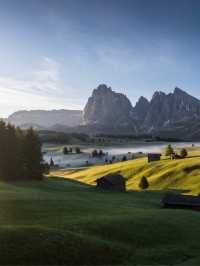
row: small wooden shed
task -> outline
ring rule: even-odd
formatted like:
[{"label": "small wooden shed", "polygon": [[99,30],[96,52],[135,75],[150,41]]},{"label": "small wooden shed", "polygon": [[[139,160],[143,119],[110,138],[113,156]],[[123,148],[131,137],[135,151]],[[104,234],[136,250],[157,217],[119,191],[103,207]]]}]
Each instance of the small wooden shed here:
[{"label": "small wooden shed", "polygon": [[97,185],[97,187],[104,188],[102,189],[107,189],[115,191],[125,192],[126,190],[126,180],[123,176],[118,173],[113,173],[115,174],[110,174],[97,179],[96,181]]},{"label": "small wooden shed", "polygon": [[168,194],[162,199],[161,204],[161,206],[164,208],[176,208],[187,209],[191,209],[200,211],[200,196],[183,195],[173,194]]},{"label": "small wooden shed", "polygon": [[148,161],[149,163],[153,161],[160,161],[162,154],[158,153],[149,153],[148,156]]}]

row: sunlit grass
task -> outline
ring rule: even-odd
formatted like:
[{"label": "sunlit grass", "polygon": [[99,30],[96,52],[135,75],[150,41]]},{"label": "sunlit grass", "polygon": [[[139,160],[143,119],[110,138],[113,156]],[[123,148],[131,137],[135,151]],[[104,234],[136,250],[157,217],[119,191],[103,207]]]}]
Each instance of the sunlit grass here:
[{"label": "sunlit grass", "polygon": [[138,159],[130,161],[106,165],[98,166],[94,166],[84,169],[73,171],[64,171],[66,170],[52,172],[51,174],[77,180],[84,182],[88,184],[94,185],[97,178],[110,173],[119,172],[126,177],[127,181],[127,189],[130,190],[134,189],[139,190],[138,184],[142,176],[146,176],[150,184],[149,189],[153,190],[158,189],[158,190],[165,189],[175,189],[184,190],[188,193],[193,194],[200,194],[200,147],[190,147],[186,149],[188,149],[189,153],[188,158],[184,159],[175,160],[171,160],[167,157],[163,156],[161,161],[149,163],[147,162],[147,158]]}]

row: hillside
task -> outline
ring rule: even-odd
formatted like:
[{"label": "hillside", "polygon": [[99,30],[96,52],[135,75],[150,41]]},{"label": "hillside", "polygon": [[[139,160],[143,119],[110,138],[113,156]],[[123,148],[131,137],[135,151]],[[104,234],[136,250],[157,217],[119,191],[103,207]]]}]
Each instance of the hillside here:
[{"label": "hillside", "polygon": [[159,204],[164,192],[156,192],[152,191],[144,192],[114,193],[97,190],[93,187],[77,181],[53,177],[55,178],[47,178],[43,181],[37,182],[7,184],[0,182],[0,192],[0,236],[1,240],[0,259],[0,265],[129,265],[199,265],[200,261],[199,251],[200,247],[199,241],[200,237],[200,213],[193,211],[161,209]]},{"label": "hillside", "polygon": [[90,184],[95,184],[94,181],[99,177],[108,173],[120,171],[127,179],[127,188],[130,190],[134,189],[138,189],[138,184],[142,176],[146,176],[150,183],[150,189],[152,190],[173,189],[182,190],[186,193],[192,194],[196,194],[200,193],[200,176],[199,178],[200,170],[200,148],[189,148],[189,158],[184,159],[180,160],[169,160],[168,158],[164,158],[159,162],[155,162],[148,164],[146,158],[129,161],[110,165],[96,166],[85,169],[72,172],[68,171],[59,171],[53,174],[73,179]]}]

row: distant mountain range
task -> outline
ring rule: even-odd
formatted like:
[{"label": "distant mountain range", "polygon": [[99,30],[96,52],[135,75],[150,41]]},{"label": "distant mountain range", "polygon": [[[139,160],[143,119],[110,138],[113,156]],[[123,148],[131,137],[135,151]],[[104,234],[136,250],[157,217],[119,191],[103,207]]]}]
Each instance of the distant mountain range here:
[{"label": "distant mountain range", "polygon": [[58,126],[63,126],[74,127],[80,125],[82,120],[82,111],[78,110],[54,110],[50,111],[38,110],[34,110],[30,111],[19,111],[14,113],[8,117],[7,121],[10,123],[23,128],[26,128],[31,126],[37,129],[45,129],[52,128]]},{"label": "distant mountain range", "polygon": [[150,101],[143,97],[139,99],[134,107],[128,98],[123,94],[115,92],[104,84],[100,84],[93,92],[90,98],[89,98],[83,111],[75,110],[33,111],[20,111],[10,115],[7,121],[18,126],[27,127],[31,125],[39,129],[46,128],[59,131],[81,132],[93,134],[131,134],[136,135],[147,134],[168,137],[191,139],[200,139],[200,101],[179,88],[175,88],[173,93],[166,94],[161,91],[156,91]]}]

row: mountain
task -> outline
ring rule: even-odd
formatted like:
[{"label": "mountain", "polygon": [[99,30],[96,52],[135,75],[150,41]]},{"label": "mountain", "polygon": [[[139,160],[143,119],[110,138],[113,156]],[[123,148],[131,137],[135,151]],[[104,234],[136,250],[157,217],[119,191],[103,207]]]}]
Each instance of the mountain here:
[{"label": "mountain", "polygon": [[82,111],[76,110],[54,110],[50,111],[38,110],[33,110],[31,111],[20,111],[16,112],[9,116],[7,120],[8,122],[17,126],[21,126],[22,128],[26,128],[32,126],[39,129],[45,128],[49,128],[55,126],[56,124],[60,124],[64,126],[72,127],[76,126],[80,124],[82,120]]},{"label": "mountain", "polygon": [[104,129],[116,130],[119,131],[119,127],[135,133],[137,132],[136,126],[133,114],[133,107],[129,99],[123,94],[114,92],[111,88],[106,86],[105,84],[101,84],[95,89],[93,91],[92,96],[88,100],[83,112],[83,125],[88,126],[92,126],[100,129],[100,131],[104,132]]},{"label": "mountain", "polygon": [[164,93],[159,91],[155,92],[149,105],[147,114],[143,122],[143,128],[149,131],[155,131],[163,129],[171,128],[175,127],[175,124],[180,122],[185,123],[190,120],[196,119],[200,119],[200,101],[182,90],[178,88],[175,88],[174,92],[169,94]]},{"label": "mountain", "polygon": [[89,134],[101,134],[146,135],[161,136],[173,138],[196,139],[200,139],[200,101],[179,88],[176,87],[172,93],[167,94],[161,91],[156,91],[150,101],[141,96],[134,107],[126,95],[114,91],[105,84],[101,84],[93,91],[87,102],[83,111],[73,110],[60,110],[44,111],[40,110],[32,111],[20,111],[15,113],[8,117],[7,121],[15,125],[24,128],[32,126],[37,129],[48,129],[63,132],[77,132]]},{"label": "mountain", "polygon": [[111,88],[103,84],[97,87],[93,92],[86,105],[83,112],[83,123],[86,128],[90,128],[89,132],[93,132],[118,134],[119,132],[122,134],[134,134],[138,135],[143,134],[163,135],[177,138],[178,137],[190,138],[192,135],[196,138],[200,138],[200,100],[188,94],[184,91],[176,87],[173,93],[166,94],[161,91],[156,91],[150,101],[143,97],[140,98],[134,107],[132,105],[129,99],[123,94],[114,92]]},{"label": "mountain", "polygon": [[133,112],[135,120],[139,121],[141,125],[141,122],[142,124],[147,115],[148,109],[149,111],[150,103],[145,97],[141,96],[135,106],[133,110]]}]

